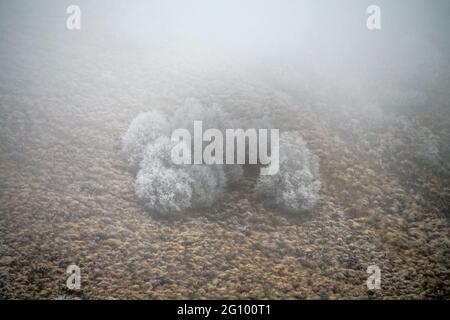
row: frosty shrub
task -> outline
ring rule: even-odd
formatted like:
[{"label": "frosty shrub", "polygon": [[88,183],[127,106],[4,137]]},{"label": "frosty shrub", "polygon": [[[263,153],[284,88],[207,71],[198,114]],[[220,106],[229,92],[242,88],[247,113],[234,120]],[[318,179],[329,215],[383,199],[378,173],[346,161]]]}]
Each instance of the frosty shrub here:
[{"label": "frosty shrub", "polygon": [[193,191],[192,200],[192,208],[203,208],[212,206],[224,190],[227,183],[227,179],[222,166],[218,165],[193,165],[189,167],[188,173],[192,180],[192,187]]},{"label": "frosty shrub", "polygon": [[139,164],[143,157],[143,153],[147,145],[162,135],[169,136],[170,134],[170,130],[169,125],[165,116],[159,112],[155,111],[149,111],[151,112],[140,113],[131,123],[128,129],[122,138],[122,153],[130,166],[135,167]]},{"label": "frosty shrub", "polygon": [[136,193],[138,197],[144,204],[147,208],[162,213],[180,212],[190,207],[191,203],[190,201],[192,196],[191,179],[189,175],[184,168],[172,168],[170,154],[173,144],[168,137],[163,136],[148,144],[143,155],[143,159],[140,164],[140,169],[137,175],[136,184]]},{"label": "frosty shrub", "polygon": [[260,176],[257,183],[256,189],[257,193],[265,199],[268,203],[291,213],[301,213],[313,208],[319,197],[319,193],[321,185],[319,179],[319,163],[317,157],[312,154],[303,140],[297,133],[290,132],[281,134],[280,139],[280,168],[278,174],[270,176]]},{"label": "frosty shrub", "polygon": [[[223,131],[229,128],[237,127],[236,121],[231,120],[229,115],[217,104],[212,104],[208,106],[200,103],[197,99],[190,98],[185,101],[182,107],[177,110],[172,121],[172,128],[174,129],[183,128],[189,130],[193,136],[193,125],[194,121],[202,121],[203,131],[212,128],[218,129]],[[222,170],[224,171],[228,183],[231,184],[237,182],[242,176],[243,170],[241,165],[224,165]]]},{"label": "frosty shrub", "polygon": [[143,201],[145,207],[163,214],[176,213],[185,210],[191,206],[192,191],[190,178],[186,171],[167,168],[161,168],[156,167],[143,169],[138,172],[136,182],[136,193],[139,199]]},{"label": "frosty shrub", "polygon": [[[138,197],[144,204],[148,208],[162,214],[174,214],[182,212],[189,208],[198,208],[209,207],[215,202],[222,192],[227,182],[222,166],[196,165],[177,165],[172,162],[171,157],[171,149],[179,142],[173,142],[167,137],[163,136],[148,144],[143,157],[137,177],[136,184],[136,193]],[[182,152],[191,152],[190,147],[186,145]]]}]

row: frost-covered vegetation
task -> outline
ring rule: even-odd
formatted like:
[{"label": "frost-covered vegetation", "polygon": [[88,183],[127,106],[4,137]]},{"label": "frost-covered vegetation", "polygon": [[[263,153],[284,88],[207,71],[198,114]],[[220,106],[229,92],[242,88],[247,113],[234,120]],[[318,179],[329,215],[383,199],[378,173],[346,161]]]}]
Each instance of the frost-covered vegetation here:
[{"label": "frost-covered vegetation", "polygon": [[[148,209],[163,214],[174,214],[183,212],[191,208],[202,208],[211,207],[226,190],[226,186],[237,182],[243,178],[243,166],[235,164],[215,165],[198,164],[194,165],[178,165],[173,163],[171,157],[172,148],[179,144],[170,140],[168,133],[169,129],[185,128],[193,132],[193,121],[202,120],[204,129],[215,128],[220,130],[231,129],[238,123],[244,124],[246,128],[269,128],[273,126],[266,120],[254,120],[246,121],[242,119],[233,120],[215,103],[209,108],[195,99],[190,98],[176,111],[172,120],[168,121],[166,116],[156,111],[141,113],[132,121],[122,140],[122,152],[130,167],[138,166],[136,181],[136,194]],[[265,202],[292,213],[301,213],[313,208],[319,197],[320,184],[318,159],[310,151],[297,131],[282,134],[280,141],[280,172],[273,176],[260,176],[256,186],[257,191]],[[179,152],[192,154],[192,146],[184,145]]]},{"label": "frost-covered vegetation", "polygon": [[167,136],[170,134],[169,125],[164,115],[156,111],[149,111],[151,112],[140,113],[131,123],[127,131],[122,138],[122,152],[130,166],[137,166],[143,159],[144,152],[148,144],[152,143],[158,138],[162,136]]},{"label": "frost-covered vegetation", "polygon": [[320,190],[319,165],[319,161],[317,157],[311,153],[303,139],[296,133],[283,133],[280,138],[280,170],[278,174],[274,175],[260,176],[257,185],[257,191],[265,200],[276,208],[295,213],[304,212],[313,208],[318,199]]},{"label": "frost-covered vegetation", "polygon": [[[226,178],[221,166],[193,165],[174,165],[171,159],[171,153],[172,147],[179,144],[172,142],[168,137],[161,137],[147,145],[136,181],[136,194],[142,200],[146,207],[159,213],[164,214],[171,214],[182,212],[189,208],[196,208],[209,207],[216,201],[226,184]],[[183,152],[191,152],[190,147],[186,145]]]}]

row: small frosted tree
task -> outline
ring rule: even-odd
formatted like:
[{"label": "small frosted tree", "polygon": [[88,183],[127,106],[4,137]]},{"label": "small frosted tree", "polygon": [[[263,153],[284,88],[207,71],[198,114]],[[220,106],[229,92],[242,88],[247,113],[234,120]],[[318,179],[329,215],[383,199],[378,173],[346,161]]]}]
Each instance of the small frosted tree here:
[{"label": "small frosted tree", "polygon": [[[162,214],[177,214],[189,208],[199,208],[210,207],[219,197],[226,185],[227,181],[222,167],[217,165],[180,165],[174,164],[171,158],[172,148],[182,142],[174,142],[166,137],[160,137],[147,146],[143,159],[140,164],[140,169],[137,175],[136,186],[136,194],[146,207]],[[189,145],[183,145],[180,152],[191,152]]]},{"label": "small frosted tree", "polygon": [[289,132],[281,134],[280,139],[280,167],[277,175],[259,176],[256,188],[257,193],[264,198],[267,203],[292,213],[301,213],[312,209],[319,197],[319,193],[321,185],[319,178],[319,163],[317,157],[312,154],[303,140],[296,132]]},{"label": "small frosted tree", "polygon": [[[193,129],[194,121],[202,121],[202,127],[203,131],[212,128],[222,130],[224,133],[226,129],[235,127],[236,123],[230,120],[229,115],[217,104],[212,104],[208,106],[200,103],[197,99],[189,98],[185,102],[176,112],[172,121],[172,128],[174,129],[183,128],[189,130],[192,136],[194,134]],[[243,169],[241,165],[226,165],[224,164],[221,169],[215,169],[216,173],[218,171],[224,172],[226,177],[227,183],[230,184],[237,182],[243,175]],[[207,143],[204,143],[204,148]],[[224,162],[225,164],[225,156],[224,158]]]},{"label": "small frosted tree", "polygon": [[122,153],[125,159],[131,167],[137,167],[137,166],[143,158],[143,153],[148,144],[152,142],[161,136],[170,136],[170,128],[166,118],[163,114],[157,111],[149,111],[151,112],[140,113],[131,123],[128,129],[122,138]]},{"label": "small frosted tree", "polygon": [[168,168],[158,167],[142,169],[138,172],[136,180],[136,194],[148,209],[153,210],[162,214],[172,214],[179,213],[191,207],[192,190],[191,185],[191,178],[185,171]]},{"label": "small frosted tree", "polygon": [[193,190],[192,203],[192,208],[204,208],[212,206],[223,192],[227,183],[227,179],[223,170],[222,166],[216,165],[192,165],[188,172],[192,180],[191,186]]},{"label": "small frosted tree", "polygon": [[[162,136],[153,141],[148,144],[143,153],[143,158],[140,164],[140,169],[137,175],[135,188],[137,196],[144,204],[148,208],[163,214],[177,213],[185,210],[191,206],[191,200],[193,192],[191,186],[192,182],[185,166],[176,166],[172,164],[171,157],[171,149],[175,144],[168,137]],[[183,150],[189,153],[188,145]]]}]

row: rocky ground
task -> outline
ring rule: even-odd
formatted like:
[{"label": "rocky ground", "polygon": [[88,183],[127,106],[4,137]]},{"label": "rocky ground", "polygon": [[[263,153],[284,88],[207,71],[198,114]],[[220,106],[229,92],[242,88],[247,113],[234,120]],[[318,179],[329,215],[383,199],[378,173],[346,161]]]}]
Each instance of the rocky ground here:
[{"label": "rocky ground", "polygon": [[[220,298],[329,299],[415,299],[450,299],[450,277],[449,174],[443,166],[428,167],[399,154],[381,155],[383,162],[376,161],[354,145],[354,139],[331,125],[332,118],[321,117],[288,90],[276,89],[223,67],[201,73],[202,65],[170,60],[166,52],[154,57],[154,63],[146,63],[146,54],[136,53],[123,62],[122,47],[109,51],[87,45],[69,49],[56,45],[32,45],[33,56],[24,53],[23,47],[30,40],[15,37],[8,52],[1,53],[9,57],[14,53],[14,61],[9,61],[1,82],[0,137],[0,297],[4,299],[44,299],[67,298],[102,299]],[[320,160],[322,187],[320,201],[312,212],[304,215],[293,215],[266,208],[253,192],[255,172],[247,167],[245,179],[228,190],[214,208],[170,218],[157,216],[145,210],[134,195],[134,177],[122,162],[119,151],[120,137],[138,112],[155,108],[169,108],[191,96],[220,103],[224,106],[241,106],[250,118],[257,113],[300,133]],[[66,288],[66,267],[73,263],[81,267],[81,290],[74,292]],[[369,291],[366,285],[368,265],[379,265],[382,274],[381,290]],[[371,121],[355,113],[346,113],[336,108],[329,115],[342,116],[364,131]],[[436,136],[444,137],[448,126],[433,127]],[[390,129],[386,127],[373,132],[382,136]],[[86,58],[83,51],[87,48],[96,55]],[[67,60],[56,63],[60,54],[68,56]],[[360,131],[351,127],[356,137]]]}]

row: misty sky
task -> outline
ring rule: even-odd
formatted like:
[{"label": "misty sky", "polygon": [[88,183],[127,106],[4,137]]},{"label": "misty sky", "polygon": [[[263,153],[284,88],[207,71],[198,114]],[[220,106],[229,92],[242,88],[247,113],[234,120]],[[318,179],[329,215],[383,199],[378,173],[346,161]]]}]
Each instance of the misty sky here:
[{"label": "misty sky", "polygon": [[[5,83],[8,76],[17,72],[10,68],[10,61],[26,55],[25,64],[57,63],[73,58],[80,47],[86,48],[83,55],[95,55],[102,51],[112,53],[119,48],[121,52],[120,60],[125,67],[137,50],[149,56],[147,64],[152,64],[152,56],[170,48],[171,58],[167,57],[168,64],[174,56],[185,58],[193,56],[208,71],[226,62],[248,70],[257,77],[272,79],[278,76],[290,85],[300,82],[331,83],[354,93],[362,89],[361,95],[383,98],[385,90],[410,92],[416,102],[420,100],[422,105],[429,104],[429,95],[438,96],[436,103],[447,103],[446,93],[449,82],[450,51],[449,28],[450,2],[445,0],[371,1],[360,0],[278,1],[161,1],[14,1],[2,0],[0,7],[0,26],[1,30],[0,65],[4,72],[2,78]],[[82,13],[82,29],[71,33],[65,28],[66,9],[69,4],[80,5]],[[378,4],[382,11],[382,31],[369,31],[366,27],[366,7],[371,4]],[[45,51],[53,53],[53,61],[46,61]],[[55,58],[57,50],[62,53]]]}]

